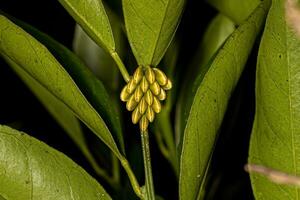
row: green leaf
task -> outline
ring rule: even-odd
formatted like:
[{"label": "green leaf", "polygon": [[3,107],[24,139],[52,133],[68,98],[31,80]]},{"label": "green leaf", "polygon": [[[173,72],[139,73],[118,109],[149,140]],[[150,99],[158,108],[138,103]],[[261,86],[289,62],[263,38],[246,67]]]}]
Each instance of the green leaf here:
[{"label": "green leaf", "polygon": [[[195,55],[191,65],[187,74],[186,82],[183,84],[182,88],[188,88],[193,87],[194,81],[198,75],[203,76],[207,71],[211,63],[209,63],[215,55],[219,48],[223,45],[226,40],[232,33],[235,29],[234,23],[228,18],[222,14],[218,14],[212,19],[205,32],[201,42]],[[183,137],[184,128],[185,128],[192,101],[194,96],[190,94],[190,90],[182,90],[177,105],[175,129],[176,133],[176,140],[178,152],[181,152]]]},{"label": "green leaf", "polygon": [[66,156],[58,151],[35,139],[22,132],[0,125],[0,194],[3,198],[8,199],[20,200],[31,199],[90,199],[88,200],[97,199],[111,199],[99,183],[88,174],[79,166]]},{"label": "green leaf", "polygon": [[5,17],[1,15],[0,18],[0,53],[6,56],[18,65],[45,88],[72,110],[72,112],[86,124],[110,149],[115,153],[117,157],[122,158],[122,156],[109,130],[100,116],[83,95],[67,72],[65,70],[54,57],[50,54],[48,50],[31,36],[10,21]]},{"label": "green leaf", "polygon": [[[249,159],[250,163],[257,164],[293,175],[300,176],[300,159],[299,161],[300,150],[299,146],[300,142],[300,109],[299,105],[300,99],[300,78],[299,74],[300,66],[300,39],[290,27],[286,24],[284,0],[274,0],[268,16],[265,29],[261,43],[257,63],[256,86],[256,114],[251,137]],[[285,186],[273,183],[265,177],[255,174],[251,174],[251,179],[252,185],[256,199],[300,199],[300,191],[299,187]]]},{"label": "green leaf", "polygon": [[[25,71],[15,63],[8,58],[8,57],[3,56],[6,61],[23,81],[30,89],[54,118],[66,132],[79,148],[95,170],[101,176],[106,177],[106,172],[99,167],[97,163],[89,149],[82,131],[79,122],[70,109],[53,95],[34,79]],[[108,182],[110,180],[107,178]]]},{"label": "green leaf", "polygon": [[106,50],[110,53],[115,52],[115,44],[110,24],[108,18],[101,0],[88,0],[90,1],[82,0],[58,0],[75,20],[89,35],[97,44]]},{"label": "green leaf", "polygon": [[76,55],[64,46],[59,43],[47,35],[43,33],[31,26],[25,23],[15,19],[11,19],[18,25],[37,39],[48,48],[48,49],[62,65],[64,68],[70,75],[78,86],[81,91],[96,110],[101,116],[116,140],[123,153],[125,153],[125,149],[121,126],[120,118],[105,88],[101,81],[96,77],[93,74],[82,62]]},{"label": "green leaf", "polygon": [[84,141],[85,141],[79,122],[67,106],[60,101],[47,90],[42,86],[25,71],[7,57],[3,57],[6,61],[18,75],[23,81],[31,90],[41,102],[45,107],[69,135],[79,147],[85,155],[90,155],[90,153]]},{"label": "green leaf", "polygon": [[207,171],[219,128],[226,110],[226,106],[243,70],[245,64],[253,46],[256,38],[259,33],[264,21],[268,6],[264,1],[254,12],[245,23],[235,30],[233,34],[229,37],[212,62],[208,70],[204,75],[200,74],[197,79],[193,88],[187,88],[190,92],[195,94],[189,113],[187,124],[184,131],[181,159],[179,188],[180,192],[180,199],[200,199],[205,181]]},{"label": "green leaf", "polygon": [[178,25],[183,9],[186,0],[159,0],[161,1],[153,0],[122,0],[123,5],[123,9],[127,33],[131,47],[139,65],[145,66],[150,65],[157,66],[165,53],[174,35]]},{"label": "green leaf", "polygon": [[246,20],[253,11],[259,4],[262,1],[260,0],[212,0],[207,0],[208,2],[209,3],[222,13],[227,16],[231,19],[238,24],[240,24]]}]

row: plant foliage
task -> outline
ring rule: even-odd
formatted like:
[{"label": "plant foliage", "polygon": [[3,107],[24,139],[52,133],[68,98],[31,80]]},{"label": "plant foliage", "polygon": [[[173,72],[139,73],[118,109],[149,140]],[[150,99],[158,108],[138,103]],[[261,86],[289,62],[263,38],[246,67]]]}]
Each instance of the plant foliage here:
[{"label": "plant foliage", "polygon": [[[191,0],[124,0],[120,1],[90,0],[59,0],[53,4],[63,7],[76,24],[73,42],[74,52],[50,36],[34,27],[0,10],[0,56],[36,97],[78,147],[89,164],[80,166],[62,153],[21,131],[22,127],[0,121],[0,199],[8,200],[43,199],[177,199],[185,200],[206,199],[298,199],[300,194],[299,186],[300,166],[299,159],[300,139],[298,135],[300,128],[300,58],[300,37],[299,33],[300,9],[296,0],[218,0],[197,3],[208,11],[197,21],[195,16],[202,14]],[[240,135],[249,145],[249,151],[242,152],[244,160],[240,160],[237,168],[242,172],[247,159],[249,163],[246,168],[251,175],[244,174],[243,180],[225,177],[225,169],[219,170],[215,165],[224,160],[230,164],[236,154],[226,155],[224,148],[230,148],[231,141],[240,141],[234,134],[225,135],[226,131],[233,132],[241,125],[236,121],[244,121],[254,126]],[[255,80],[255,100],[247,99],[246,103],[255,104],[255,109],[244,107],[241,90],[254,87]],[[244,109],[256,115],[254,119],[237,119]],[[135,135],[141,135],[141,144],[136,140]],[[256,77],[250,75],[249,70],[256,71]],[[77,162],[78,155],[68,155]],[[10,87],[10,83],[0,87]],[[230,178],[236,182],[231,184]],[[139,128],[132,124],[139,124]]]}]

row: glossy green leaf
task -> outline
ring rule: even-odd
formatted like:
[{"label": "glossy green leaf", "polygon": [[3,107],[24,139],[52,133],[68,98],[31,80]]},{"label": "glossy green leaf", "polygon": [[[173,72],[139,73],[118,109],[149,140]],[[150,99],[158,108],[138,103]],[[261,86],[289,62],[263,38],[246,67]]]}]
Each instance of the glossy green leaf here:
[{"label": "glossy green leaf", "polygon": [[[266,24],[258,55],[256,81],[256,114],[250,143],[249,162],[255,164],[261,165],[293,175],[300,176],[300,145],[300,103],[300,78],[299,74],[300,70],[300,39],[286,23],[284,7],[284,0],[273,0]],[[295,187],[279,185],[272,182],[263,176],[255,174],[251,174],[251,179],[252,185],[256,199],[260,200],[271,199],[300,199],[300,189]]]},{"label": "glossy green leaf", "polygon": [[97,44],[106,50],[110,53],[115,51],[115,44],[110,24],[108,18],[101,0],[88,0],[90,1],[82,0],[58,0],[76,21],[90,36]]},{"label": "glossy green leaf", "polygon": [[105,88],[100,80],[92,74],[82,62],[79,58],[74,55],[71,51],[47,35],[39,31],[33,27],[25,23],[18,20],[12,18],[13,22],[21,27],[37,39],[48,48],[48,49],[62,65],[66,71],[70,74],[79,88],[88,100],[100,115],[106,124],[116,140],[118,145],[123,152],[125,152],[124,145],[123,135],[122,134],[120,118]]},{"label": "glossy green leaf", "polygon": [[179,185],[180,195],[180,199],[200,199],[205,181],[207,171],[219,128],[223,119],[230,96],[236,85],[253,46],[256,38],[259,33],[264,21],[268,6],[266,3],[262,3],[254,12],[245,23],[235,30],[233,34],[228,38],[226,42],[212,61],[208,70],[204,75],[200,74],[197,79],[194,86],[188,89],[195,95],[192,102],[188,117],[188,120],[184,132],[180,168],[180,181]]},{"label": "glossy green leaf", "polygon": [[159,0],[161,1],[153,0],[122,0],[126,28],[128,37],[131,47],[139,65],[144,65],[142,66],[150,65],[157,66],[162,58],[168,47],[174,35],[180,19],[184,6],[185,0]]},{"label": "glossy green leaf", "polygon": [[15,63],[7,57],[3,57],[6,61],[23,81],[30,89],[48,111],[66,132],[79,148],[95,170],[99,175],[104,175],[103,169],[100,168],[97,163],[90,151],[85,140],[85,138],[80,126],[79,122],[70,109],[53,95],[34,79],[25,71]]},{"label": "glossy green leaf", "polygon": [[106,199],[111,199],[99,183],[88,174],[68,157],[54,149],[22,132],[0,125],[0,195],[6,199],[22,200],[31,199],[35,200],[46,199],[52,200],[61,199],[87,199],[91,200]]},{"label": "glossy green leaf", "polygon": [[[195,55],[191,65],[187,73],[187,77],[186,81],[181,88],[186,88],[193,87],[194,81],[199,74],[204,75],[210,66],[209,62],[214,56],[218,50],[232,33],[235,29],[234,23],[228,18],[222,14],[218,14],[217,16],[212,19],[205,32],[201,42]],[[177,148],[178,152],[181,152],[183,137],[184,128],[185,128],[189,112],[190,107],[192,102],[193,95],[190,95],[190,90],[182,90],[177,104],[175,129],[176,133],[176,140]]]},{"label": "glossy green leaf", "polygon": [[249,16],[253,11],[259,4],[262,1],[260,0],[212,0],[207,0],[208,2],[209,3],[222,13],[227,16],[231,19],[238,24],[240,24],[248,18]]},{"label": "glossy green leaf", "polygon": [[66,106],[47,90],[42,86],[25,71],[7,57],[3,57],[7,62],[23,81],[31,90],[45,107],[52,115],[63,128],[67,132],[77,145],[78,145],[85,155],[88,155],[89,153],[88,149],[84,141],[84,138],[79,122],[74,115],[67,106]]},{"label": "glossy green leaf", "polygon": [[72,112],[84,122],[108,147],[115,153],[117,157],[121,158],[122,156],[109,130],[100,116],[83,95],[67,72],[65,70],[54,57],[50,54],[48,50],[30,35],[14,24],[5,17],[1,15],[0,18],[0,53],[7,57],[17,64],[33,78],[56,97],[72,110]]}]

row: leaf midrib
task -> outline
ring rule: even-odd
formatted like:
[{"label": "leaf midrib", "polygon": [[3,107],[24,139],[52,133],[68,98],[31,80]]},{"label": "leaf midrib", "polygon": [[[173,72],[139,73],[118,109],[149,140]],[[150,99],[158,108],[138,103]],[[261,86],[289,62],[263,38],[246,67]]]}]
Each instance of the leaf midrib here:
[{"label": "leaf midrib", "polygon": [[[110,141],[115,148],[112,148],[110,144],[109,144],[104,140],[103,140],[101,135],[94,129],[96,128],[91,127],[87,121],[85,120],[87,119],[81,119],[78,115],[78,114],[74,112],[72,108],[63,101],[60,97],[55,94],[50,90],[45,85],[35,78],[35,76],[34,76],[18,63],[16,61],[16,64],[20,67],[31,77],[41,85],[44,89],[48,91],[53,95],[68,108],[69,108],[74,115],[80,118],[81,121],[95,133],[97,133],[96,135],[115,153],[118,158],[122,157],[121,153],[120,153],[114,140],[110,133],[109,135]],[[75,83],[72,78],[70,78],[74,85],[74,87],[76,87],[79,93],[84,97],[83,100],[88,104],[90,108],[94,109],[93,107],[87,100],[81,92],[77,85]],[[4,52],[1,52],[2,54],[14,62],[15,62],[14,59],[9,56]],[[103,120],[97,111],[94,110],[94,111],[99,119],[103,121]],[[105,123],[103,123],[104,128],[109,132],[109,130]],[[67,73],[64,68],[60,68],[59,71],[60,69],[63,73]],[[60,64],[58,61],[54,60],[56,62],[57,62],[59,66]]]},{"label": "leaf midrib", "polygon": [[153,52],[152,53],[151,64],[153,64],[154,56],[156,50],[158,46],[158,42],[162,31],[162,28],[166,18],[166,14],[168,10],[169,6],[169,4],[171,0],[168,0],[164,13],[164,16],[162,21],[161,22],[159,31],[157,36],[155,40]]},{"label": "leaf midrib", "polygon": [[[297,175],[297,166],[295,150],[294,132],[293,117],[292,101],[291,94],[292,93],[291,88],[291,78],[290,65],[290,60],[288,48],[288,37],[287,39],[288,31],[288,27],[286,23],[285,24],[285,38],[286,54],[286,58],[288,74],[288,90],[289,90],[288,94],[289,100],[289,104],[290,126],[292,138],[292,148],[293,160],[294,170],[294,174]],[[297,188],[298,187],[294,187],[296,194],[297,200],[299,200],[299,192]]]},{"label": "leaf midrib", "polygon": [[[207,73],[208,75],[211,70],[212,72],[212,67],[209,67],[209,68],[203,77],[200,85],[197,89],[194,96],[190,109],[188,113],[187,123],[185,125],[183,137],[183,141],[185,141],[187,137],[187,133],[186,132],[189,124],[192,111],[192,107],[194,106],[196,99],[195,97],[197,96],[198,92],[200,92],[204,86],[204,84],[202,84],[207,78]],[[185,144],[183,142],[181,153],[180,165],[182,166],[182,161],[183,163],[182,156],[184,154],[185,148],[184,149]],[[201,190],[201,189],[204,185],[204,178],[203,178],[200,184],[198,189],[197,190],[197,194],[196,199],[198,195]],[[206,172],[209,165],[207,165],[204,175],[205,175]],[[182,180],[182,175],[180,172],[180,180]],[[210,66],[213,66],[213,63],[216,61],[214,60],[211,64]]]}]

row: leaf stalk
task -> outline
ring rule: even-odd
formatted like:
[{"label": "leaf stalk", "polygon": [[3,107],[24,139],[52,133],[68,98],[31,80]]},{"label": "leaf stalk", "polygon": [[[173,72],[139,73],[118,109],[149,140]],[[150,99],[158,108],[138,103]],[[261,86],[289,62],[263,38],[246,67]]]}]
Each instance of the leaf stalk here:
[{"label": "leaf stalk", "polygon": [[111,53],[110,51],[110,54],[113,59],[117,65],[124,79],[127,83],[129,82],[130,78],[129,74],[125,66],[119,56],[117,52],[116,51],[112,51]]},{"label": "leaf stalk", "polygon": [[144,198],[142,194],[141,189],[137,180],[126,158],[122,157],[119,157],[120,162],[127,174],[131,184],[133,188],[133,190],[137,196],[141,199],[145,199]]}]

